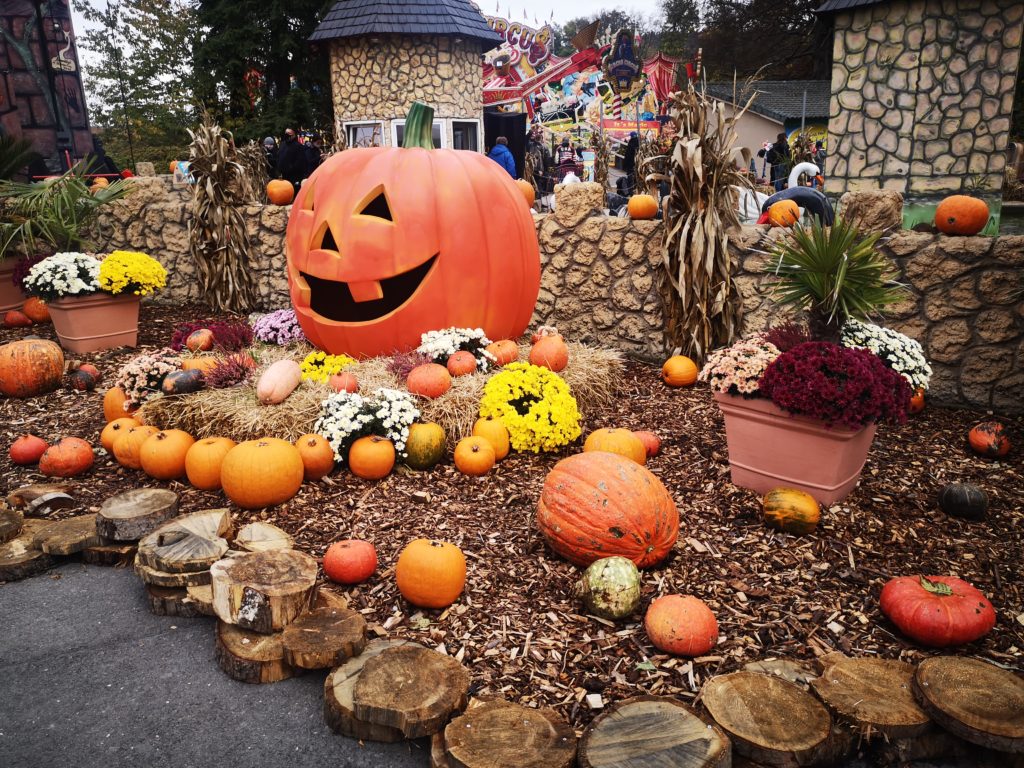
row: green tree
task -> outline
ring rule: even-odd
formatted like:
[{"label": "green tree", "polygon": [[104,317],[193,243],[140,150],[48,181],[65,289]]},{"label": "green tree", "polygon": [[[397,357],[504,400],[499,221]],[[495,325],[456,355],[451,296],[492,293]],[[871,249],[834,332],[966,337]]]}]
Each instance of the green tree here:
[{"label": "green tree", "polygon": [[571,56],[575,51],[571,43],[572,38],[582,29],[596,20],[600,20],[599,42],[609,29],[613,34],[622,28],[631,29],[641,37],[641,44],[636,54],[641,58],[645,58],[658,50],[661,37],[661,23],[643,15],[630,13],[619,9],[604,9],[595,13],[570,20],[556,29],[554,51],[557,56]]},{"label": "green tree", "polygon": [[661,8],[664,15],[664,19],[661,35],[661,50],[670,56],[683,57],[692,57],[696,52],[693,48],[693,42],[697,37],[700,27],[701,18],[698,0],[662,0]]},{"label": "green tree", "polygon": [[90,111],[93,124],[103,130],[107,152],[122,166],[128,167],[131,153],[136,161],[147,160],[160,165],[182,156],[189,142],[186,128],[194,122],[192,63],[187,41],[194,35],[196,15],[187,0],[123,0],[117,3],[100,0],[85,0],[78,6],[90,25],[80,39],[81,48],[86,54],[86,68],[90,92]]}]

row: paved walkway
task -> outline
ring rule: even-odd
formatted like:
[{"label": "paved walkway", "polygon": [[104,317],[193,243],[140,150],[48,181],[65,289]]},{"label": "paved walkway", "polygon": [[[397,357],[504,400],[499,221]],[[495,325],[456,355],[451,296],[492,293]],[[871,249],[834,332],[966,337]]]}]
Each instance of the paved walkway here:
[{"label": "paved walkway", "polygon": [[360,743],[332,733],[323,723],[321,711],[325,673],[313,673],[271,685],[254,686],[236,682],[220,672],[214,658],[213,619],[153,616],[147,609],[140,581],[131,570],[69,564],[40,576],[0,587],[0,764],[5,768],[142,768],[146,766],[252,768],[420,768],[429,764],[427,744],[423,741],[395,744]]}]

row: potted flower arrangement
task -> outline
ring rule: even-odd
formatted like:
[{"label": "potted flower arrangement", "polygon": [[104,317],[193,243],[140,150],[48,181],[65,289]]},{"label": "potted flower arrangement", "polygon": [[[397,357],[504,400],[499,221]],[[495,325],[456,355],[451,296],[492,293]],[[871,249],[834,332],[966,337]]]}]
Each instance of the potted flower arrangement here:
[{"label": "potted flower arrangement", "polygon": [[76,353],[91,352],[123,346],[133,347],[137,344],[139,304],[141,298],[165,286],[167,273],[160,263],[143,253],[123,251],[116,251],[101,259],[84,253],[62,252],[44,259],[32,267],[24,281],[26,292],[47,302],[56,333],[62,347]]},{"label": "potted flower arrangement", "polygon": [[873,248],[877,236],[860,239],[855,229],[840,219],[829,229],[815,221],[807,230],[799,227],[775,249],[776,295],[780,302],[806,311],[809,330],[793,323],[738,342],[711,354],[699,377],[709,383],[725,419],[732,483],[763,493],[780,486],[796,487],[809,493],[822,503],[829,504],[845,497],[857,483],[879,422],[896,423],[904,422],[913,388],[926,387],[931,371],[918,343],[899,333],[862,321],[903,296],[890,263]]}]

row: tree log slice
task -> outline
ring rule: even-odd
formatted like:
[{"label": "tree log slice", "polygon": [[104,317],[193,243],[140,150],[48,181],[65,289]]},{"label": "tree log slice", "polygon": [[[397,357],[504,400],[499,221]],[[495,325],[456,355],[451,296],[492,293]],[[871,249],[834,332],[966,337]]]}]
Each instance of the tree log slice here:
[{"label": "tree log slice", "polygon": [[470,681],[469,671],[453,658],[429,649],[404,646],[388,649],[367,662],[359,676],[353,692],[354,715],[359,720],[400,730],[406,738],[418,738],[431,735],[443,727],[453,713],[465,708]]},{"label": "tree log slice", "polygon": [[145,584],[164,587],[184,588],[190,586],[196,586],[210,583],[211,575],[210,571],[204,571],[188,573],[167,573],[142,564],[136,555],[133,568]]},{"label": "tree log slice", "polygon": [[259,632],[269,633],[281,630],[307,608],[311,591],[315,585],[318,568],[316,560],[306,554],[292,550],[273,550],[265,552],[248,553],[218,561],[211,566],[214,610],[219,618],[226,622]]},{"label": "tree log slice", "polygon": [[911,683],[916,667],[906,662],[873,658],[841,658],[826,661],[823,674],[811,683],[814,690],[833,714],[855,725],[864,736],[880,733],[889,739],[901,739],[912,738],[922,734],[929,728],[931,721],[914,699]]},{"label": "tree log slice", "polygon": [[96,515],[90,514],[49,523],[37,532],[35,536],[35,541],[38,547],[48,554],[62,556],[68,556],[79,552],[88,547],[98,545],[100,541],[96,531]]},{"label": "tree log slice", "polygon": [[185,587],[189,599],[196,607],[197,612],[202,615],[211,616],[216,616],[213,606],[212,586],[208,584]]},{"label": "tree log slice", "polygon": [[24,521],[24,514],[20,511],[3,505],[0,509],[0,544],[5,543],[18,536],[22,529]]},{"label": "tree log slice", "polygon": [[186,588],[172,588],[147,585],[146,592],[150,610],[154,615],[163,616],[172,616],[186,618],[191,618],[202,615],[198,609],[197,604],[189,599]]},{"label": "tree log slice", "polygon": [[576,738],[573,728],[553,710],[528,708],[505,701],[489,701],[480,706],[471,708],[448,724],[444,731],[444,743],[450,768],[573,768],[576,756]]},{"label": "tree log slice", "polygon": [[611,768],[615,766],[629,766],[637,768],[729,768],[732,764],[730,740],[718,727],[709,724],[683,703],[668,697],[640,696],[613,704],[595,719],[583,734],[579,747],[578,764],[581,768]]},{"label": "tree log slice", "polygon": [[16,537],[5,543],[0,545],[0,581],[14,581],[26,578],[47,570],[55,564],[52,556],[43,552],[35,542],[35,533],[42,526],[36,525],[29,525],[30,521],[26,520],[21,533]]},{"label": "tree log slice", "polygon": [[295,672],[284,659],[284,650],[281,641],[281,633],[263,634],[250,631],[218,620],[216,634],[216,656],[219,666],[229,677],[242,682],[253,684],[273,683],[293,677]]},{"label": "tree log slice", "polygon": [[355,716],[354,711],[353,694],[356,683],[366,663],[388,649],[406,646],[423,647],[408,640],[393,640],[377,639],[368,643],[361,654],[348,660],[333,670],[325,680],[324,717],[326,724],[334,731],[350,738],[382,742],[395,742],[404,740],[404,734],[398,729],[360,721]]},{"label": "tree log slice", "polygon": [[813,696],[795,684],[777,677],[751,672],[743,671],[711,678],[703,687],[700,698],[713,719],[731,738],[736,752],[755,761],[774,766],[796,767],[811,764],[821,757],[823,751],[832,752],[835,748],[830,738],[832,723],[827,708]]},{"label": "tree log slice", "polygon": [[807,664],[802,662],[786,659],[773,659],[775,660],[749,662],[742,667],[744,671],[756,672],[779,677],[802,686],[806,690],[811,681],[820,675]]},{"label": "tree log slice", "polygon": [[362,652],[367,642],[367,624],[361,614],[346,607],[323,607],[301,615],[284,629],[282,639],[285,651],[285,659],[291,666],[305,669],[325,669],[333,667]]},{"label": "tree log slice", "polygon": [[927,659],[919,664],[913,680],[913,692],[924,711],[944,729],[974,744],[1005,752],[1024,753],[1024,678],[978,659],[963,657],[941,656]]},{"label": "tree log slice", "polygon": [[94,565],[103,566],[125,566],[133,563],[137,553],[137,546],[132,543],[118,543],[114,544],[100,544],[83,549],[81,554],[83,562]]},{"label": "tree log slice", "polygon": [[151,568],[169,573],[208,571],[213,563],[223,558],[228,549],[228,542],[224,537],[231,529],[231,519],[228,509],[214,509],[186,515],[171,520],[140,540],[138,549],[139,561]]},{"label": "tree log slice", "polygon": [[152,532],[178,514],[178,496],[171,491],[159,488],[142,488],[130,490],[107,499],[101,506],[96,519],[97,531],[101,537],[115,541],[137,541]]},{"label": "tree log slice", "polygon": [[283,530],[271,524],[263,522],[253,522],[242,527],[238,532],[234,540],[234,545],[241,550],[249,552],[257,552],[281,549],[292,549],[294,543],[292,538]]},{"label": "tree log slice", "polygon": [[52,496],[57,497],[53,502],[54,506],[47,505],[47,511],[70,508],[76,504],[70,494],[75,485],[68,483],[48,483],[24,486],[10,493],[7,497],[7,503],[17,509],[26,510],[32,502],[45,496]]}]

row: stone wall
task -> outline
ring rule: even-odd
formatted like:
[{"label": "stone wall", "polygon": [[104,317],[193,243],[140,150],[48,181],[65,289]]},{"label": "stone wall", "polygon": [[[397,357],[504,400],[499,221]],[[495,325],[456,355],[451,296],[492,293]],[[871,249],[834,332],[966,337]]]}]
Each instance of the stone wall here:
[{"label": "stone wall", "polygon": [[981,189],[998,193],[1001,187],[1021,45],[1024,4],[1019,0],[895,0],[836,14],[826,192],[837,196],[847,191],[881,188],[901,192],[910,198]]},{"label": "stone wall", "polygon": [[383,36],[378,39],[346,38],[330,42],[330,59],[332,91],[337,133],[344,136],[343,124],[355,121],[383,121],[383,144],[391,144],[390,120],[404,118],[411,104],[417,99],[435,108],[435,118],[481,119],[483,83],[480,44],[473,42],[457,42],[451,37],[413,36]]},{"label": "stone wall", "polygon": [[[879,242],[879,248],[893,260],[912,296],[891,310],[888,325],[920,341],[934,369],[930,396],[937,403],[965,405],[1007,413],[1024,413],[1024,236],[966,238],[902,231]],[[668,353],[663,337],[663,304],[659,291],[663,226],[660,221],[635,221],[603,215],[598,185],[576,184],[558,188],[556,213],[535,216],[542,261],[541,291],[531,326],[554,324],[570,338],[615,347],[636,358],[658,361]],[[197,300],[196,271],[188,249],[187,222],[191,214],[187,187],[171,188],[167,177],[136,179],[136,194],[113,206],[102,225],[102,249],[129,248],[146,250],[168,266],[169,284],[156,300],[170,304]],[[745,313],[745,333],[757,332],[785,318],[768,294],[767,254],[783,232],[763,226],[742,228],[730,242]],[[263,311],[289,306],[283,242],[289,208],[274,206],[251,206],[244,210],[253,244],[250,264]]]}]

